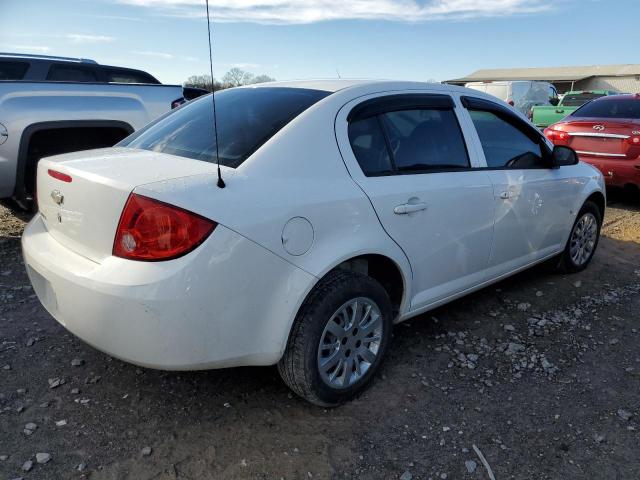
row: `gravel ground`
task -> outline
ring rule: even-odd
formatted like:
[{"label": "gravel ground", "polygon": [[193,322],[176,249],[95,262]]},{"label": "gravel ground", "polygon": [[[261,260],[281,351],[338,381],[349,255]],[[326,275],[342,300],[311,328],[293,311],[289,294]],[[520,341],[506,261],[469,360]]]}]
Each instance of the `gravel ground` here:
[{"label": "gravel ground", "polygon": [[98,352],[66,332],[42,308],[31,290],[21,259],[19,239],[25,219],[0,206],[0,478],[185,479],[253,478],[296,479],[352,478],[375,479],[490,479],[476,449],[484,456],[496,479],[640,479],[640,294],[640,204],[614,199],[606,214],[604,235],[593,263],[584,273],[570,276],[553,275],[538,267],[396,327],[391,353],[372,387],[356,401],[332,410],[318,409],[291,395],[273,368],[246,368],[190,373],[171,373],[138,368]]}]

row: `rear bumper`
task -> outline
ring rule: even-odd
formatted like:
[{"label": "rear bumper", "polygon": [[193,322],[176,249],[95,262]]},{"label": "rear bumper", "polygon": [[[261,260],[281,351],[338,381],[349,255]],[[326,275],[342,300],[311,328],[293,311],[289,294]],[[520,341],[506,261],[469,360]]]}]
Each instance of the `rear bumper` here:
[{"label": "rear bumper", "polygon": [[597,158],[581,155],[579,159],[594,166],[600,170],[605,180],[606,185],[611,186],[623,187],[630,184],[640,186],[640,159],[630,160],[614,160]]},{"label": "rear bumper", "polygon": [[167,262],[137,262],[111,257],[99,264],[78,255],[61,244],[48,233],[40,216],[36,215],[26,228],[22,240],[23,253],[28,274],[39,299],[52,316],[68,330],[96,348],[128,362],[148,367],[170,370],[187,370],[249,365],[267,365],[276,363],[284,350],[292,321],[302,301],[315,282],[315,278],[247,239],[220,225],[203,245],[186,256]]}]

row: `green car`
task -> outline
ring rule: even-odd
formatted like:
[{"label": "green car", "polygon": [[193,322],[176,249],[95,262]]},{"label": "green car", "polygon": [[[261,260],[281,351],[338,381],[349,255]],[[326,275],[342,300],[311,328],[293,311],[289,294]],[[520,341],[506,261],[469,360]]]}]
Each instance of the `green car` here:
[{"label": "green car", "polygon": [[588,91],[571,91],[566,93],[556,106],[541,105],[533,107],[531,111],[531,120],[538,128],[544,128],[561,120],[572,113],[584,104],[594,99],[605,96],[617,94],[618,92],[603,90],[592,90]]}]

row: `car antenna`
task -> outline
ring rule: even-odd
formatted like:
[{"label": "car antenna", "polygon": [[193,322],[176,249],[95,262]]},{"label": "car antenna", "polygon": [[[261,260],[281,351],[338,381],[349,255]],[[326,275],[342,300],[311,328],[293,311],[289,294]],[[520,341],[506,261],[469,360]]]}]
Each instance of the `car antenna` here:
[{"label": "car antenna", "polygon": [[218,141],[215,96],[215,87],[213,73],[213,66],[212,45],[210,21],[209,10],[209,0],[206,0],[207,19],[209,52],[210,68],[212,92],[213,118],[213,124],[215,141],[217,168],[217,186],[220,188],[225,188],[226,184],[222,178],[220,166],[219,148]]}]

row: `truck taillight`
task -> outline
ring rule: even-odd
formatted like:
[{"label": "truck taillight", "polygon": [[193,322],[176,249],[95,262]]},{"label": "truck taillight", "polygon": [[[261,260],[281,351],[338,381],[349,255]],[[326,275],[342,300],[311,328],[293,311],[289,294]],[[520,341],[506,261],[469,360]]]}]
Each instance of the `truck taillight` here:
[{"label": "truck taillight", "polygon": [[73,178],[69,175],[59,171],[51,169],[48,169],[48,175],[56,179],[66,183],[71,183]]},{"label": "truck taillight", "polygon": [[554,129],[549,127],[544,130],[544,134],[546,138],[547,138],[555,144],[564,144],[568,142],[570,136],[567,132],[560,130]]},{"label": "truck taillight", "polygon": [[186,103],[186,99],[182,97],[171,102],[171,109],[173,109],[177,108],[183,104]]},{"label": "truck taillight", "polygon": [[215,228],[217,223],[191,212],[160,201],[132,193],[129,197],[122,213],[116,233],[113,249],[113,256],[134,260],[147,261],[157,261],[173,259],[187,254],[203,243]]}]

